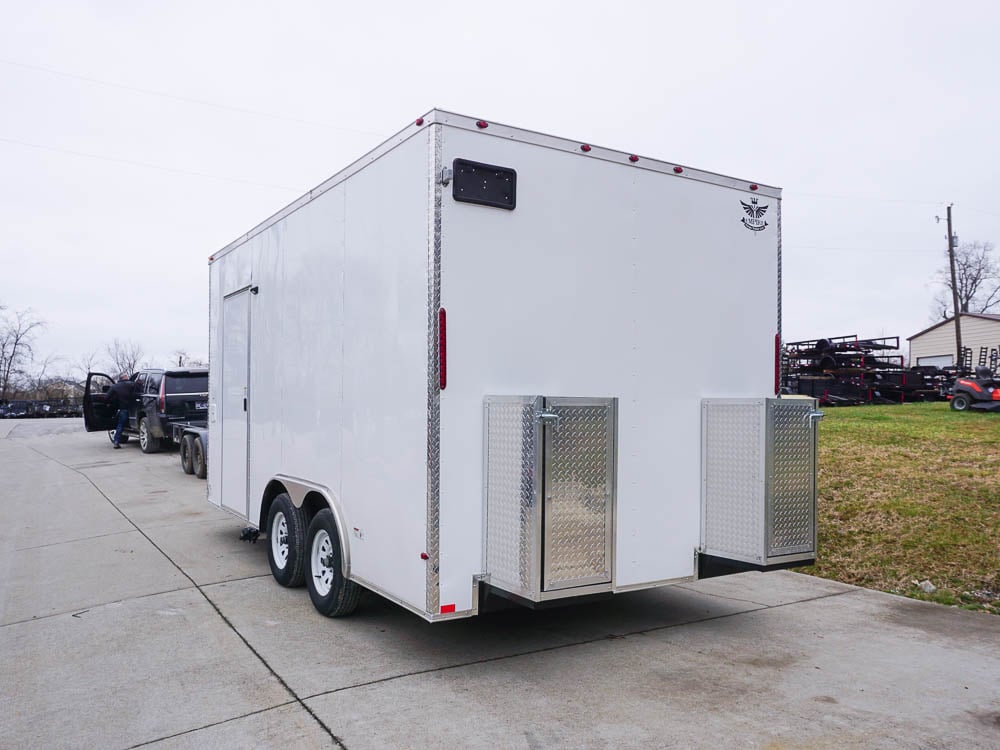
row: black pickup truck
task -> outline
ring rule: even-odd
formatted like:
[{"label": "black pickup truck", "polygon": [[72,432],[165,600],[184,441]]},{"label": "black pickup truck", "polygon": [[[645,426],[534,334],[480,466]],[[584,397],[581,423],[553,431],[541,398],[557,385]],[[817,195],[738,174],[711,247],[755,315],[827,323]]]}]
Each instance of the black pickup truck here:
[{"label": "black pickup truck", "polygon": [[[129,418],[122,439],[124,443],[129,436],[136,436],[143,453],[154,453],[173,444],[172,426],[176,423],[205,423],[208,415],[208,370],[203,368],[192,369],[145,369],[131,376],[137,387],[137,398],[129,407]],[[109,391],[114,380],[104,373],[88,372],[83,402],[85,428],[88,432],[107,431],[112,438],[117,425],[117,413],[109,402]]]}]

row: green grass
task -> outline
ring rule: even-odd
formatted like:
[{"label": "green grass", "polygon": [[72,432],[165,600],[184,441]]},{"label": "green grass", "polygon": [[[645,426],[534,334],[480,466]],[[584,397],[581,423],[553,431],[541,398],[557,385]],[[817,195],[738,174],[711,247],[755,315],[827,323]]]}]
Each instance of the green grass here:
[{"label": "green grass", "polygon": [[[817,563],[801,571],[845,582],[945,604],[1000,614],[1000,413],[955,413],[944,403],[889,406],[828,408],[819,428],[819,545]],[[929,579],[939,590],[927,595],[914,583]]]}]

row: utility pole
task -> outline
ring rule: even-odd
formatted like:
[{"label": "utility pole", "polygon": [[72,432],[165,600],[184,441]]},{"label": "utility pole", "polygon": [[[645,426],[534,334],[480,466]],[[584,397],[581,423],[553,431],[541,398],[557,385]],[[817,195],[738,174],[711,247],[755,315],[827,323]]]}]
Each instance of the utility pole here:
[{"label": "utility pole", "polygon": [[956,278],[954,236],[952,228],[952,205],[947,206],[947,214],[948,252],[950,265],[951,283],[952,288],[955,332],[957,355],[956,363],[961,368],[963,364],[963,350],[961,334],[960,318],[959,297]]}]

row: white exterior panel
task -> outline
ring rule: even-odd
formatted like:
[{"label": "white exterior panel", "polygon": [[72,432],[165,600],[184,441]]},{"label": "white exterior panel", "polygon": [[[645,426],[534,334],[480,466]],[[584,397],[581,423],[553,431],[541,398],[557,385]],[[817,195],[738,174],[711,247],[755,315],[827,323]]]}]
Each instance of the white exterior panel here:
[{"label": "white exterior panel", "polygon": [[428,144],[425,133],[411,139],[349,180],[345,203],[347,260],[344,301],[345,337],[343,379],[344,407],[342,492],[351,527],[363,536],[351,536],[352,572],[421,610],[425,609],[427,564],[419,558],[426,545],[427,465],[427,308]]},{"label": "white exterior panel", "polygon": [[517,170],[517,206],[511,211],[457,202],[446,191],[442,217],[442,306],[448,310],[448,388],[441,396],[441,601],[462,600],[471,570],[482,557],[482,493],[482,401],[485,394],[619,397],[615,586],[624,587],[692,575],[700,522],[700,399],[756,397],[773,393],[774,337],[777,330],[777,199],[761,197],[769,227],[757,233],[746,229],[741,201],[751,202],[752,193],[506,139],[446,127],[443,165],[458,157]]},{"label": "white exterior panel", "polygon": [[[343,513],[350,544],[351,575],[417,609],[425,609],[426,563],[419,558],[426,542],[427,240],[428,212],[427,133],[419,133],[235,247],[213,263],[213,311],[220,289],[230,288],[234,275],[257,292],[251,295],[250,440],[249,522],[260,524],[261,501],[268,483],[279,474],[324,487]],[[231,488],[217,470],[217,448],[209,460],[213,500],[228,505]],[[217,357],[222,333],[218,316],[213,317],[211,352]],[[217,376],[213,375],[212,402],[218,401]],[[218,431],[210,442],[213,449],[220,443]]]}]

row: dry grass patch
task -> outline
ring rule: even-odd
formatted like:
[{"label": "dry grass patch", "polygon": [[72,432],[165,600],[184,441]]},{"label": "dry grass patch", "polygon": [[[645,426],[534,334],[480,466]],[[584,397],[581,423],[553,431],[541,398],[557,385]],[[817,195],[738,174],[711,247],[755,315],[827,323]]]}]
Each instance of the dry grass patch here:
[{"label": "dry grass patch", "polygon": [[[885,591],[1000,614],[1000,413],[955,413],[945,403],[829,409],[819,429],[819,550],[817,563],[803,572]],[[929,580],[938,590],[927,594],[916,583]]]}]

